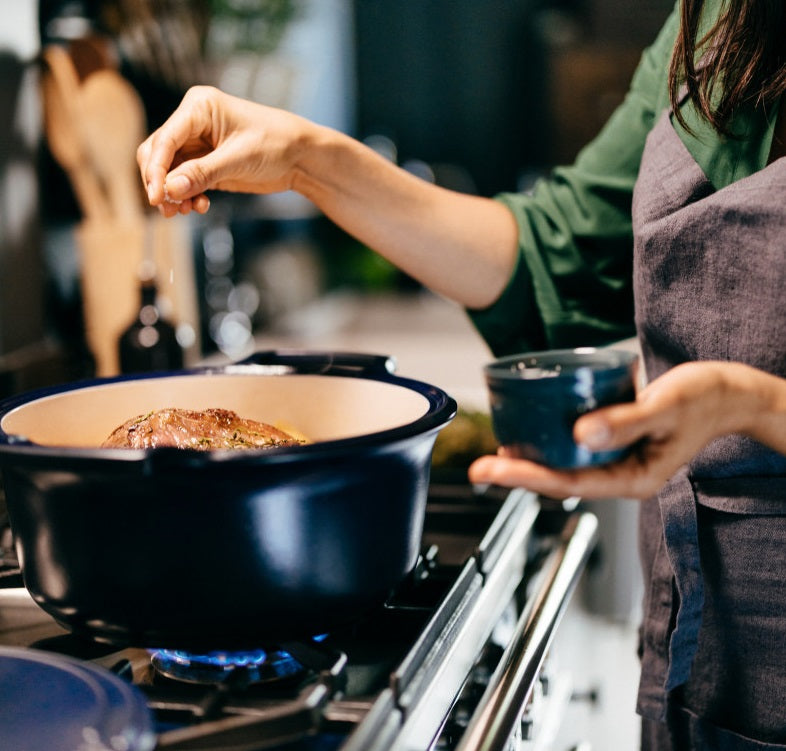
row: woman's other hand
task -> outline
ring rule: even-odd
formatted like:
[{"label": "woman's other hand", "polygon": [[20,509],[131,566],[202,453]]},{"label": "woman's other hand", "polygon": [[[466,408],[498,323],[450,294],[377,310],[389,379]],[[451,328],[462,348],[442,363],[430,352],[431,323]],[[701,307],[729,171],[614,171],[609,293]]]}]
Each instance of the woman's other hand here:
[{"label": "woman's other hand", "polygon": [[617,498],[649,498],[681,467],[713,439],[732,433],[743,433],[786,455],[786,381],[743,364],[722,362],[693,362],[677,366],[641,390],[635,402],[599,409],[580,418],[574,426],[574,439],[592,450],[602,450],[637,444],[636,449],[625,460],[605,466],[560,471],[508,456],[503,448],[496,457],[480,457],[469,469],[470,480],[475,483],[489,483],[511,487],[520,486],[550,497]]},{"label": "woman's other hand", "polygon": [[300,139],[315,126],[293,114],[234,97],[208,86],[197,86],[188,91],[179,106],[161,127],[149,136],[137,149],[137,162],[151,205],[156,206],[167,216],[194,211],[205,213],[210,207],[206,192],[211,189],[251,193],[271,193],[289,189],[292,183]]}]

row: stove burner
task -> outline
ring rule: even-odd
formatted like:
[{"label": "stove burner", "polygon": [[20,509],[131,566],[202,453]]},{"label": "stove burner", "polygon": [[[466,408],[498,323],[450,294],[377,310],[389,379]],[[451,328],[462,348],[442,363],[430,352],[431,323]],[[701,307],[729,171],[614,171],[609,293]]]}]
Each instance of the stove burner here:
[{"label": "stove burner", "polygon": [[170,679],[197,684],[221,684],[239,679],[244,685],[276,682],[298,677],[307,669],[290,654],[284,650],[220,651],[215,651],[204,654],[195,654],[180,650],[161,649],[152,652],[151,662],[158,673]]}]

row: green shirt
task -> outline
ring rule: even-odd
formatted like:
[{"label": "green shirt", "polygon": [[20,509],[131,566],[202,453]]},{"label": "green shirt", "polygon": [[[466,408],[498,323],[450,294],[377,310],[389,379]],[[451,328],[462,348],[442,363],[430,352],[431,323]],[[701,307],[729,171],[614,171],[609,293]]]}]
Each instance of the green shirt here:
[{"label": "green shirt", "polygon": [[[579,153],[573,165],[557,168],[528,194],[502,194],[496,198],[511,209],[519,226],[519,255],[512,277],[499,299],[487,309],[468,311],[471,319],[496,355],[539,349],[604,344],[633,335],[632,255],[633,239],[631,213],[632,195],[647,134],[668,105],[668,67],[680,22],[676,5],[654,43],[644,51],[625,99],[595,139]],[[686,104],[682,110],[693,134],[689,134],[672,119],[684,144],[717,190],[766,166],[778,107],[766,113],[761,110],[740,111],[730,125],[737,138],[722,138]],[[708,1],[705,22],[712,22],[723,0]]]}]

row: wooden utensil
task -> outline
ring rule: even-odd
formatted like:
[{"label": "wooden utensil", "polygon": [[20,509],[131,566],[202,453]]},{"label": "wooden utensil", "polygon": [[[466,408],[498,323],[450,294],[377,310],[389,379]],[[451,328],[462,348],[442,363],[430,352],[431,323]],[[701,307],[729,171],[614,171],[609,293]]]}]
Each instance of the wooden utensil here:
[{"label": "wooden utensil", "polygon": [[42,75],[42,90],[43,94],[46,138],[52,154],[67,174],[71,183],[81,211],[85,217],[99,219],[107,216],[109,207],[98,180],[89,163],[81,133],[76,120],[76,104],[79,92],[79,80],[74,66],[68,52],[60,46],[52,45],[43,50],[42,55],[45,65]]},{"label": "wooden utensil", "polygon": [[79,121],[90,162],[104,185],[113,217],[121,221],[137,222],[143,212],[143,192],[135,158],[137,148],[146,135],[146,118],[143,104],[136,90],[123,76],[113,69],[103,69],[91,73],[83,82],[79,91]]},{"label": "wooden utensil", "polygon": [[97,376],[113,376],[120,372],[118,345],[119,336],[135,317],[139,302],[139,268],[144,259],[152,253],[163,310],[170,321],[178,327],[187,325],[193,334],[193,342],[185,348],[186,365],[194,364],[200,353],[197,288],[188,218],[180,216],[166,219],[154,211],[134,222],[104,221],[84,221],[77,227],[77,237],[80,250],[81,284],[87,341],[96,362]]},{"label": "wooden utensil", "polygon": [[82,286],[87,338],[95,357],[99,376],[115,375],[119,372],[118,337],[134,317],[139,305],[139,268],[143,260],[154,265],[162,301],[167,303],[167,317],[178,326],[188,325],[194,334],[194,342],[185,353],[190,363],[199,350],[196,285],[188,224],[165,219],[154,212],[145,212],[143,188],[136,165],[136,150],[146,134],[146,121],[143,103],[133,86],[114,69],[102,69],[90,73],[82,83],[79,92],[79,125],[91,164],[104,187],[110,206],[107,221],[84,221],[78,229],[82,268]]}]

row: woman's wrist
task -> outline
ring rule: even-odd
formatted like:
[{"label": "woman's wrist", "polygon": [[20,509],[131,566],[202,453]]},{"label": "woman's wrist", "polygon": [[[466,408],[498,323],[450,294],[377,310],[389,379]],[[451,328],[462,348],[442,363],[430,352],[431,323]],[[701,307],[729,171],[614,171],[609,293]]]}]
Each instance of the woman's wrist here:
[{"label": "woman's wrist", "polygon": [[358,185],[363,183],[378,158],[376,154],[347,135],[328,127],[305,121],[299,133],[294,137],[292,147],[292,189],[325,209],[341,195],[358,191]]},{"label": "woman's wrist", "polygon": [[742,433],[778,451],[786,453],[786,380],[766,372],[741,363],[718,364],[723,368],[723,378],[726,389],[726,397],[721,408],[726,409],[732,427],[728,432]]}]

